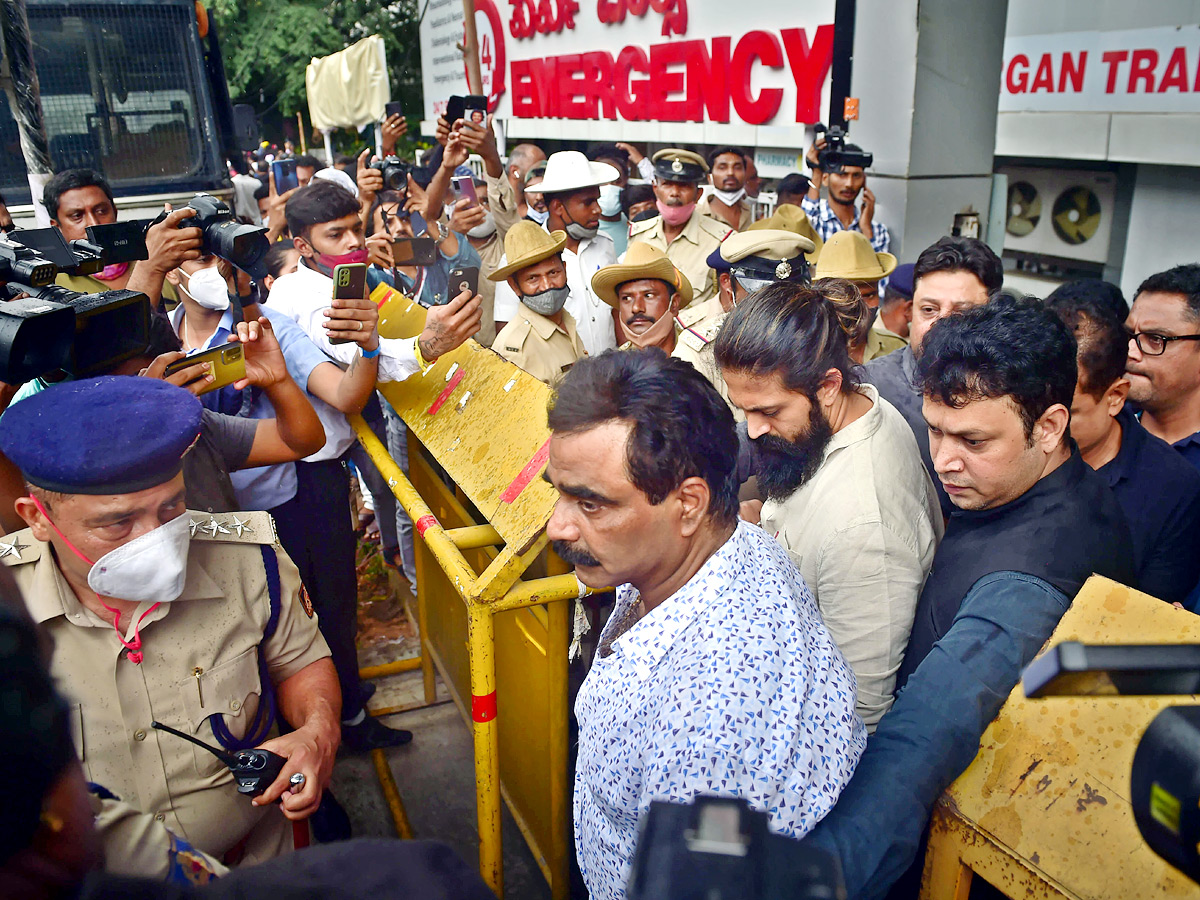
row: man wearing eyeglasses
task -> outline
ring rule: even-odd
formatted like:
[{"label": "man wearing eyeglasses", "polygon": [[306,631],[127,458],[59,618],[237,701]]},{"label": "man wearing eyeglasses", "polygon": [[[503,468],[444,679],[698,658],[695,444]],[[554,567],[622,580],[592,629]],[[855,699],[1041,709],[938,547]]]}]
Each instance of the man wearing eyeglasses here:
[{"label": "man wearing eyeglasses", "polygon": [[1149,432],[1173,445],[1192,465],[1200,469],[1200,264],[1187,264],[1152,275],[1139,286],[1126,326],[1130,334],[1126,373],[1130,381],[1129,400],[1141,408],[1141,423]]}]

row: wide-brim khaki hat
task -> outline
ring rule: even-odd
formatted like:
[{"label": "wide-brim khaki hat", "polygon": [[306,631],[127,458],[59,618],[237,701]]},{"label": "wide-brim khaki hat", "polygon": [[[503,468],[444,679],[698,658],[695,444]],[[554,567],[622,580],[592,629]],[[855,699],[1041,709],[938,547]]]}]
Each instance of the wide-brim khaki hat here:
[{"label": "wide-brim khaki hat", "polygon": [[813,242],[814,250],[804,253],[810,264],[816,264],[823,245],[823,241],[812,225],[807,216],[800,207],[792,204],[783,204],[777,207],[772,215],[750,224],[745,230],[750,231],[765,229],[790,231],[805,237]]},{"label": "wide-brim khaki hat", "polygon": [[898,265],[898,258],[888,252],[875,252],[869,240],[862,232],[842,230],[837,232],[825,241],[820,253],[814,279],[838,278],[854,281],[877,281],[888,276]]},{"label": "wide-brim khaki hat", "polygon": [[547,232],[542,227],[531,221],[521,220],[514,224],[505,236],[504,246],[507,263],[489,275],[489,281],[503,281],[510,275],[562,252],[566,245],[567,235],[562,231]]},{"label": "wide-brim khaki hat", "polygon": [[580,151],[560,151],[553,154],[547,159],[543,181],[536,186],[537,192],[544,194],[564,193],[611,183],[621,177],[617,168],[607,163],[591,161]]},{"label": "wide-brim khaki hat", "polygon": [[632,281],[646,279],[657,279],[673,286],[681,295],[680,309],[692,303],[693,293],[691,284],[662,251],[641,241],[629,244],[623,263],[614,264],[603,267],[594,274],[591,281],[592,290],[601,299],[614,308],[619,305],[617,290],[620,285]]}]

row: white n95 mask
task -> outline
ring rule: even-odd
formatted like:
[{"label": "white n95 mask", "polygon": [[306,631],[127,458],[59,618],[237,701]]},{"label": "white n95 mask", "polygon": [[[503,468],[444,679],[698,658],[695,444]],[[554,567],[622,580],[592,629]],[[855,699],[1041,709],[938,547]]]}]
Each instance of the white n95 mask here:
[{"label": "white n95 mask", "polygon": [[225,311],[230,305],[227,283],[216,266],[211,266],[189,275],[180,268],[179,272],[187,279],[187,284],[180,283],[181,290],[203,308],[216,311]]},{"label": "white n95 mask", "polygon": [[136,602],[166,603],[178,599],[185,584],[190,535],[187,515],[182,515],[107,553],[93,563],[88,575],[88,584],[98,595]]}]

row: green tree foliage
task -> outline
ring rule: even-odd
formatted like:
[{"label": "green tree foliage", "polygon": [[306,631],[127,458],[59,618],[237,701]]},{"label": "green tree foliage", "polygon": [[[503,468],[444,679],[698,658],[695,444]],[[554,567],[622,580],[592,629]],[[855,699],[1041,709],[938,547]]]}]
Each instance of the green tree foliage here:
[{"label": "green tree foliage", "polygon": [[418,32],[419,0],[255,0],[209,0],[209,7],[218,26],[229,87],[233,101],[251,103],[262,116],[274,111],[285,118],[293,118],[298,110],[306,112],[305,70],[312,57],[327,55],[378,32],[384,39],[393,99],[404,101],[406,110],[418,111],[421,99],[420,60]]}]

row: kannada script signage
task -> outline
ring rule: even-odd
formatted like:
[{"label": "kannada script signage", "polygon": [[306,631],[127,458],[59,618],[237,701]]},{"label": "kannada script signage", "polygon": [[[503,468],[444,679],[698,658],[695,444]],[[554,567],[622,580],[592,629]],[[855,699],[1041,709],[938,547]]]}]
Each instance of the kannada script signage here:
[{"label": "kannada script signage", "polygon": [[[561,137],[602,137],[595,125],[608,121],[718,124],[796,127],[823,119],[833,44],[833,0],[757,0],[744,6],[677,0],[476,0],[476,19],[485,92],[489,97],[489,108],[516,127],[523,120],[558,120]],[[464,62],[457,46],[464,38],[461,0],[430,0],[421,27],[425,116],[430,120],[443,111],[449,95],[467,93]]]}]

